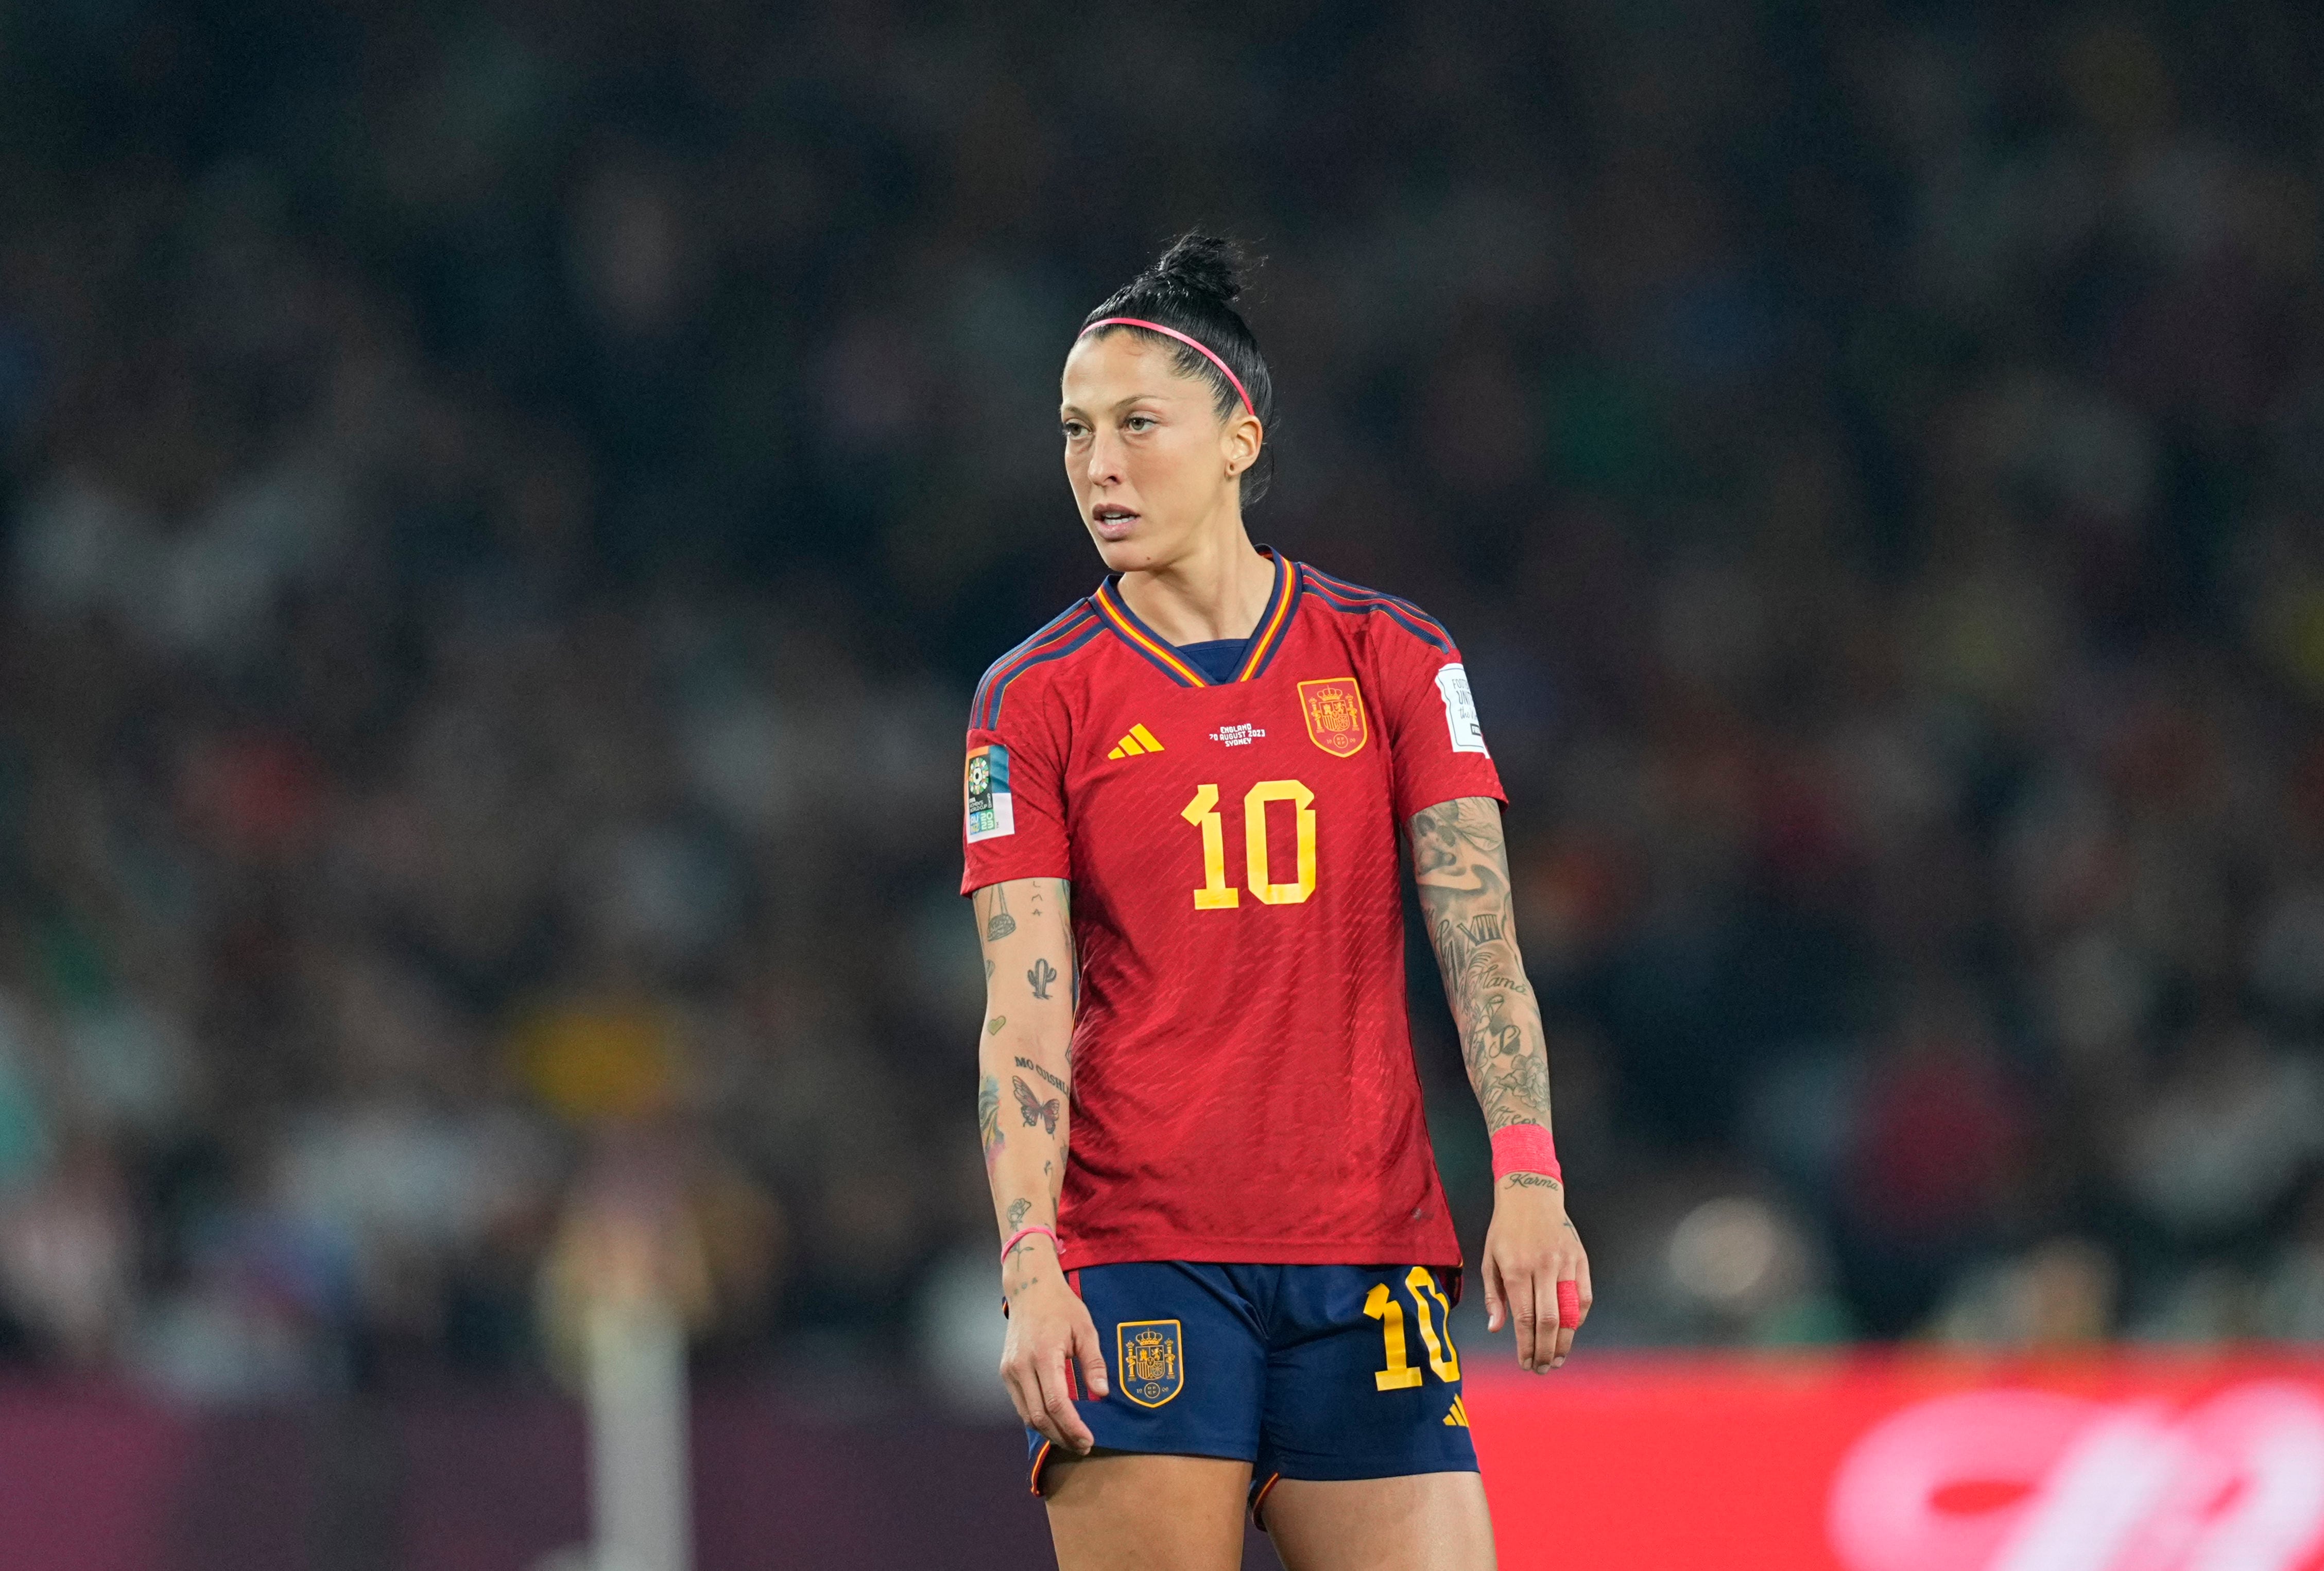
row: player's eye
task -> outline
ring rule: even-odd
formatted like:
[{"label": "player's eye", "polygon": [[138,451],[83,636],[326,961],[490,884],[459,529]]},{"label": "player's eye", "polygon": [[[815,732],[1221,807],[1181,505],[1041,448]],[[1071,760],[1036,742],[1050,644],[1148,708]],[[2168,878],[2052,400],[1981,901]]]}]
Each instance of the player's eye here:
[{"label": "player's eye", "polygon": [[1127,418],[1123,422],[1127,430],[1140,432],[1150,429],[1157,423],[1154,417],[1144,415],[1133,415]]},{"label": "player's eye", "polygon": [[1061,431],[1065,439],[1069,442],[1076,440],[1088,434],[1088,428],[1080,422],[1068,420],[1061,423]]}]

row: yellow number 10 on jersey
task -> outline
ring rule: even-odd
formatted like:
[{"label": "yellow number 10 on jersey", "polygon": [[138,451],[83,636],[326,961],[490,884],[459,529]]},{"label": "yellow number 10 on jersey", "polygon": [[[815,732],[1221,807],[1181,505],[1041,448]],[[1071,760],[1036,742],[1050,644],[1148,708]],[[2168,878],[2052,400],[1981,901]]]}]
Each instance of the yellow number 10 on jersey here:
[{"label": "yellow number 10 on jersey", "polygon": [[[1297,779],[1259,781],[1243,796],[1247,888],[1263,904],[1303,903],[1313,894],[1317,880],[1316,820],[1314,792]],[[1220,793],[1216,784],[1203,784],[1181,814],[1200,830],[1204,875],[1204,884],[1193,892],[1196,910],[1231,909],[1239,906],[1241,891],[1226,883],[1223,820],[1217,808]],[[1272,882],[1268,840],[1267,807],[1273,801],[1288,801],[1296,808],[1296,882],[1282,883]]]}]

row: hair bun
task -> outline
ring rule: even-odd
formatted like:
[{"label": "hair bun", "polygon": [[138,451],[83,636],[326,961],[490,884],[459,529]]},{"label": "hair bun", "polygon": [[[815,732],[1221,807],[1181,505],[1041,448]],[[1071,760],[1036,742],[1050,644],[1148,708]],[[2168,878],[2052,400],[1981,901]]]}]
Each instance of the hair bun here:
[{"label": "hair bun", "polygon": [[1223,304],[1233,302],[1241,294],[1243,262],[1240,250],[1231,240],[1191,231],[1174,240],[1148,273],[1153,282],[1161,288],[1191,296],[1204,297]]}]

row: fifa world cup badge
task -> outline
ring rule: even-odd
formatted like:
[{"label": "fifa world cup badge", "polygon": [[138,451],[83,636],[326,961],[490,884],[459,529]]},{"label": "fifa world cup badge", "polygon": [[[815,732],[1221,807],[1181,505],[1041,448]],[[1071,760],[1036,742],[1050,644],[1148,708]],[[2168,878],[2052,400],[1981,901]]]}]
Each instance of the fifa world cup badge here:
[{"label": "fifa world cup badge", "polygon": [[1013,799],[1010,788],[1008,750],[1003,744],[995,743],[971,749],[967,758],[964,781],[965,808],[965,838],[971,843],[1014,833]]},{"label": "fifa world cup badge", "polygon": [[1365,709],[1359,687],[1352,676],[1336,679],[1304,681],[1297,684],[1308,733],[1315,745],[1336,757],[1347,757],[1361,750],[1368,739]]},{"label": "fifa world cup badge", "polygon": [[1185,1383],[1185,1361],[1180,1321],[1174,1319],[1120,1323],[1117,1329],[1120,1384],[1124,1395],[1133,1401],[1150,1408],[1164,1405],[1180,1392]]}]

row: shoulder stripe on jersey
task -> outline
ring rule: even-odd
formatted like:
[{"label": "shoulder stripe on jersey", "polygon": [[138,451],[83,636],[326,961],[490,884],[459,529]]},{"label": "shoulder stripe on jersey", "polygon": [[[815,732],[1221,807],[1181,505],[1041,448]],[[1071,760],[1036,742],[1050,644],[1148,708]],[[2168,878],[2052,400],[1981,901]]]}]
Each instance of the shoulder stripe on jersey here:
[{"label": "shoulder stripe on jersey", "polygon": [[1283,643],[1293,617],[1302,585],[1301,566],[1269,550],[1269,555],[1277,555],[1277,578],[1274,602],[1263,615],[1235,679],[1239,681],[1253,679],[1263,672]]},{"label": "shoulder stripe on jersey", "polygon": [[1306,570],[1310,577],[1345,596],[1360,599],[1382,601],[1400,609],[1415,619],[1434,627],[1449,640],[1449,634],[1441,623],[1413,602],[1392,593],[1359,585],[1307,565]]},{"label": "shoulder stripe on jersey", "polygon": [[1085,598],[1055,619],[992,665],[979,684],[972,707],[971,724],[973,728],[990,729],[997,724],[1007,686],[1030,667],[1074,652],[1099,631],[1102,624]]},{"label": "shoulder stripe on jersey", "polygon": [[1005,680],[1010,666],[1022,656],[1067,629],[1067,625],[1091,614],[1085,598],[1074,603],[991,664],[978,684],[972,711],[972,718],[984,707],[988,691],[997,679]]},{"label": "shoulder stripe on jersey", "polygon": [[1393,596],[1351,585],[1303,564],[1311,587],[1335,610],[1349,614],[1384,613],[1411,633],[1447,654],[1457,652],[1448,632],[1433,617],[1407,601]]},{"label": "shoulder stripe on jersey", "polygon": [[1110,578],[1098,588],[1093,599],[1110,625],[1128,644],[1182,686],[1203,687],[1213,685],[1170,645],[1144,628],[1122,600],[1113,578]]}]

